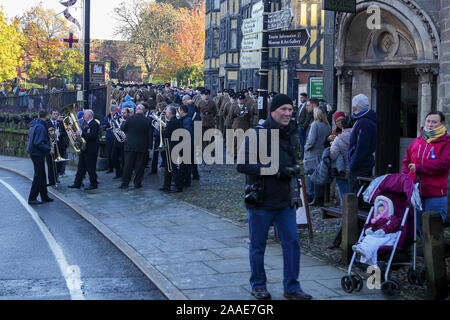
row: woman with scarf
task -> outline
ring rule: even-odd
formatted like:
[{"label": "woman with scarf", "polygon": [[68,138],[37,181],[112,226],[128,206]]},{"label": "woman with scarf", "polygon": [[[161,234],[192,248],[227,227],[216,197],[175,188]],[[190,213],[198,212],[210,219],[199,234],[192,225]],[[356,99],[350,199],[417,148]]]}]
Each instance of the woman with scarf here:
[{"label": "woman with scarf", "polygon": [[413,141],[407,150],[403,162],[402,173],[407,174],[412,177],[415,182],[419,182],[419,189],[422,200],[423,211],[418,213],[418,227],[420,235],[422,236],[422,231],[421,216],[423,212],[429,211],[434,211],[439,213],[445,222],[447,210],[447,185],[450,166],[450,137],[446,131],[445,122],[445,115],[441,112],[431,112],[426,116],[425,123],[425,127],[421,129],[421,135]]}]

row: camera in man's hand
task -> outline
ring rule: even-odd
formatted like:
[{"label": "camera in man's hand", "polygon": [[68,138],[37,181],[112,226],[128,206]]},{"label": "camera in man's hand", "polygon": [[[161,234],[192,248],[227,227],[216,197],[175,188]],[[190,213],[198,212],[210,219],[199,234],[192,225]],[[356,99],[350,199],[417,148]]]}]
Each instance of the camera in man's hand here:
[{"label": "camera in man's hand", "polygon": [[301,170],[300,166],[296,165],[288,167],[280,167],[279,171],[277,174],[277,178],[280,179],[284,179],[294,177],[300,175],[301,171]]},{"label": "camera in man's hand", "polygon": [[259,184],[253,184],[251,185],[246,185],[245,190],[245,202],[250,205],[256,205],[263,202],[263,189],[261,185]]}]

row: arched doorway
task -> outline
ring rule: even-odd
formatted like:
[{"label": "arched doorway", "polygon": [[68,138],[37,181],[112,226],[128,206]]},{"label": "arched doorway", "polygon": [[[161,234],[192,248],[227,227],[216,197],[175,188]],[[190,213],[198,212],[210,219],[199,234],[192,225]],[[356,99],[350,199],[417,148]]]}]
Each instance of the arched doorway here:
[{"label": "arched doorway", "polygon": [[[378,138],[376,160],[376,174],[384,174],[389,163],[397,172],[400,168],[402,160],[408,145],[417,134],[427,113],[436,107],[436,88],[439,66],[439,35],[431,19],[411,0],[373,0],[371,1],[358,1],[356,14],[338,14],[336,20],[336,47],[335,66],[338,71],[338,109],[351,113],[351,97],[362,92],[369,97],[372,107],[378,113]],[[374,14],[379,15],[380,23],[374,25]]]}]

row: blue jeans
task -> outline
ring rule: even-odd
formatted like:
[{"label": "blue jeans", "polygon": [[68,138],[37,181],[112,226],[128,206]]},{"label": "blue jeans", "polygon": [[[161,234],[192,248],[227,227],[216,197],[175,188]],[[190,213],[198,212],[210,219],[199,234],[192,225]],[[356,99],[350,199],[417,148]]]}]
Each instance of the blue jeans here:
[{"label": "blue jeans", "polygon": [[340,203],[342,207],[343,198],[343,195],[347,193],[349,193],[350,188],[349,187],[348,180],[344,178],[336,178],[336,185],[337,183],[340,199]]},{"label": "blue jeans", "polygon": [[298,126],[298,130],[299,138],[301,146],[301,155],[300,160],[303,160],[304,158],[304,148],[306,137],[305,138],[306,133],[302,127],[300,126]]},{"label": "blue jeans", "polygon": [[417,228],[419,232],[421,239],[423,239],[422,226],[422,215],[423,213],[428,211],[432,211],[436,212],[440,214],[443,221],[444,223],[446,219],[447,207],[447,196],[443,196],[445,197],[433,197],[428,198],[422,197],[422,211],[417,211]]},{"label": "blue jeans", "polygon": [[296,215],[296,210],[286,207],[285,209],[277,210],[248,209],[248,215],[250,239],[249,254],[251,271],[250,282],[252,289],[265,288],[267,279],[264,267],[264,257],[269,227],[273,223],[277,231],[282,244],[283,260],[283,284],[285,292],[291,293],[301,290],[300,284],[298,280],[300,264],[300,242],[297,230]]}]

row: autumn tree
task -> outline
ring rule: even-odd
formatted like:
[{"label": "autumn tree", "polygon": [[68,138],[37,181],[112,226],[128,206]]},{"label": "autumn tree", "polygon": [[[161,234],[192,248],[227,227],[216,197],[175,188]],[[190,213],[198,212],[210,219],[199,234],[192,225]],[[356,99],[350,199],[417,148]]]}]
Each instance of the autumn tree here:
[{"label": "autumn tree", "polygon": [[179,18],[178,12],[171,4],[153,2],[141,0],[134,0],[132,4],[121,3],[120,6],[114,9],[118,23],[115,31],[116,35],[120,36],[129,42],[129,54],[134,54],[140,57],[147,73],[147,80],[150,81],[155,73],[161,66],[163,60],[161,47],[166,46],[170,47],[174,45]]},{"label": "autumn tree", "polygon": [[197,79],[199,74],[203,68],[205,49],[204,51],[205,37],[205,2],[197,2],[198,5],[191,9],[182,8],[178,10],[180,17],[176,35],[174,46],[163,45],[161,49],[164,62],[160,72],[162,76],[169,77],[176,74],[180,75],[193,74]]},{"label": "autumn tree", "polygon": [[67,37],[70,31],[73,31],[66,21],[61,21],[55,17],[56,13],[52,10],[46,10],[41,5],[33,7],[17,19],[19,23],[26,40],[22,47],[26,54],[29,60],[26,67],[26,72],[30,77],[35,78],[45,76],[48,84],[51,79],[66,77],[70,77],[83,72],[83,56],[82,52],[63,52],[62,43],[62,39]]},{"label": "autumn tree", "polygon": [[11,80],[17,76],[17,68],[23,64],[23,45],[25,41],[23,34],[18,28],[18,24],[15,22],[8,22],[3,11],[3,7],[0,7],[0,81]]}]

